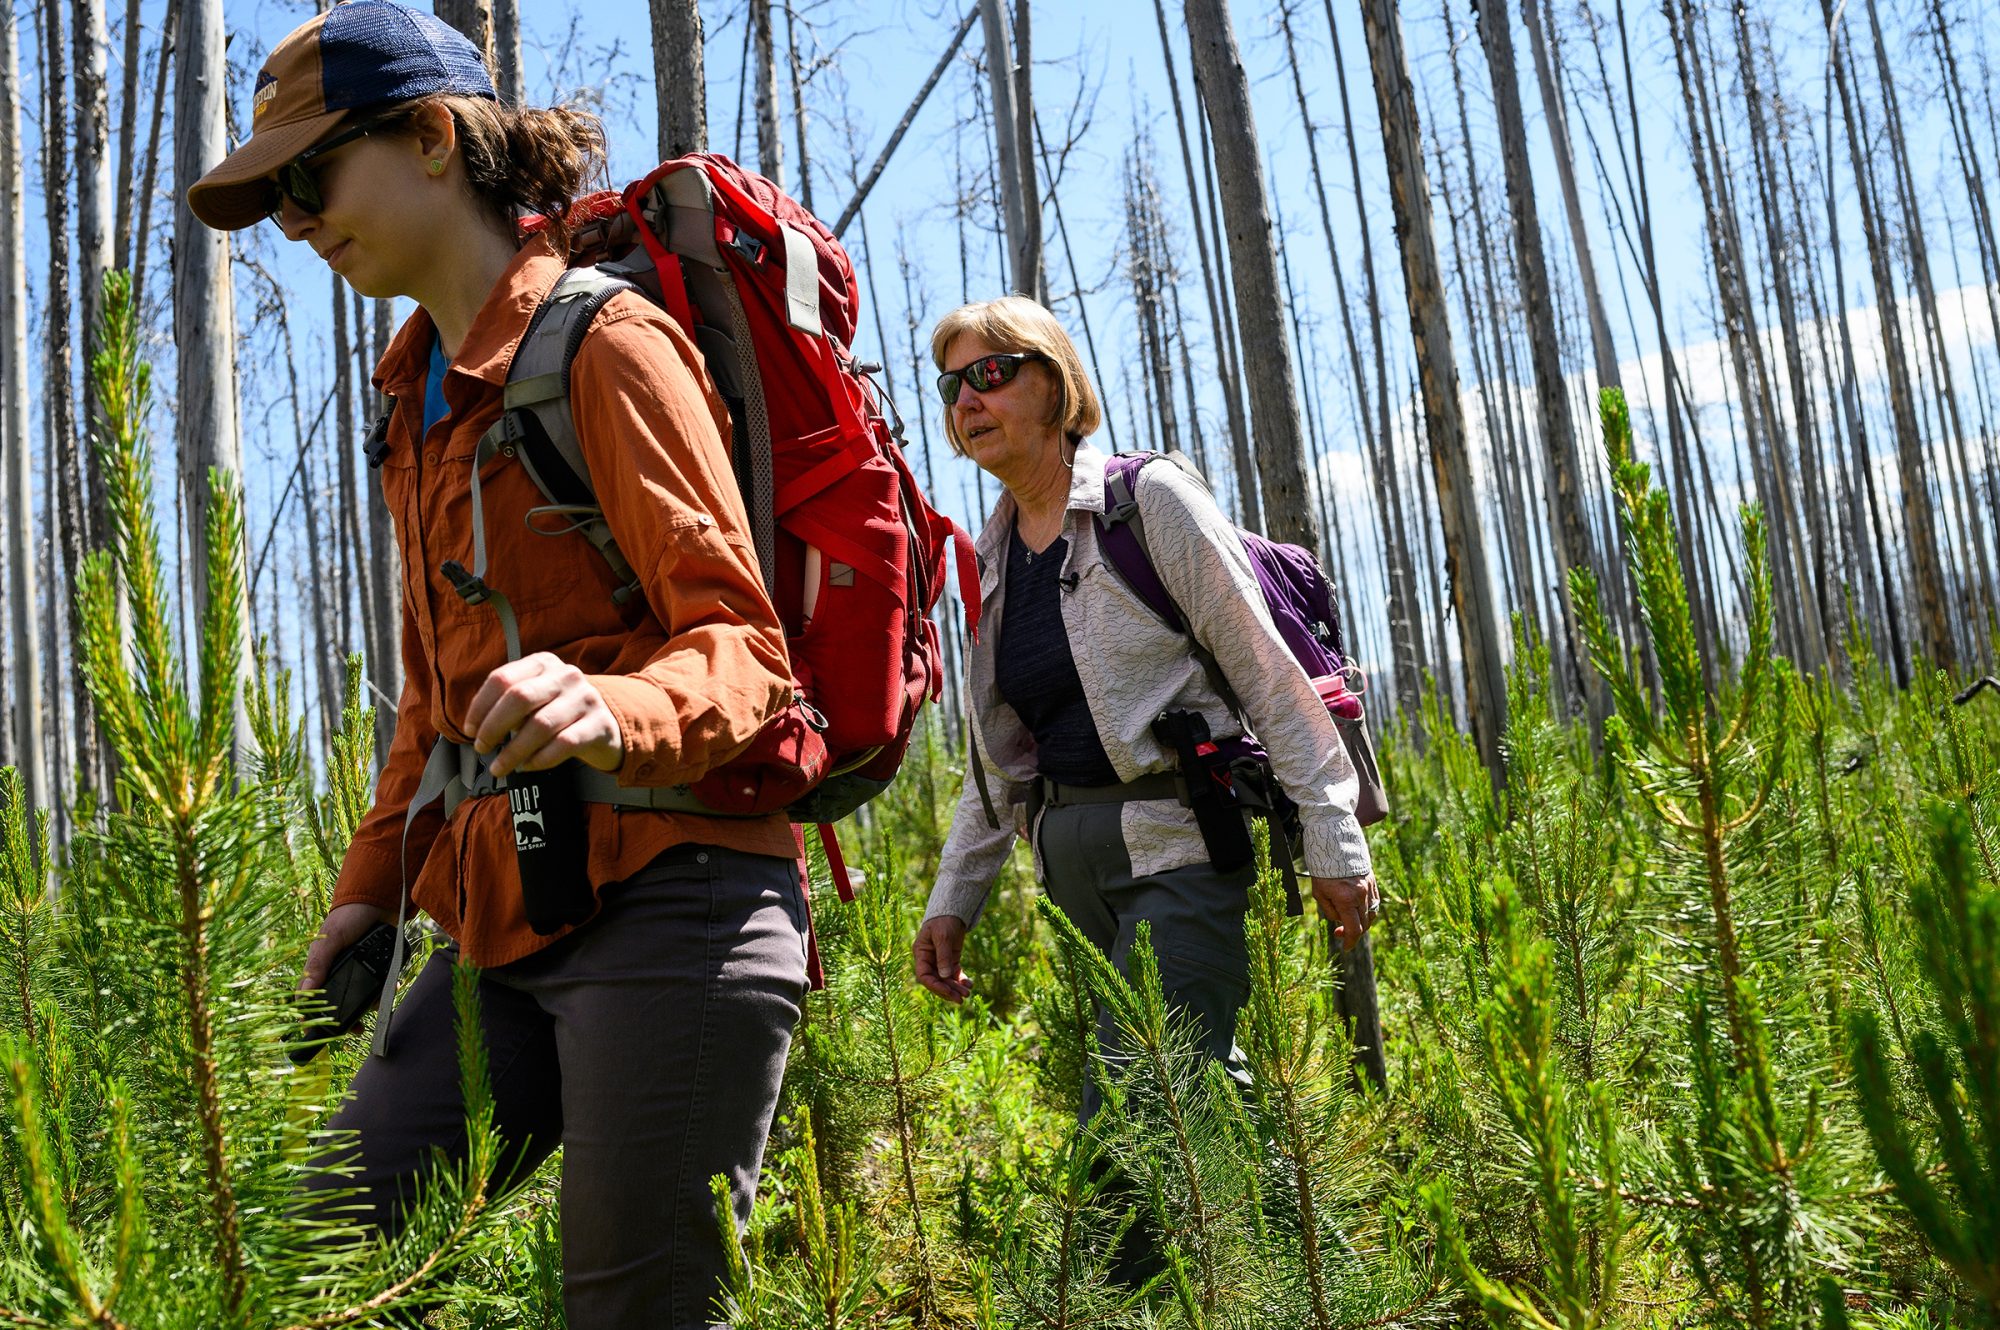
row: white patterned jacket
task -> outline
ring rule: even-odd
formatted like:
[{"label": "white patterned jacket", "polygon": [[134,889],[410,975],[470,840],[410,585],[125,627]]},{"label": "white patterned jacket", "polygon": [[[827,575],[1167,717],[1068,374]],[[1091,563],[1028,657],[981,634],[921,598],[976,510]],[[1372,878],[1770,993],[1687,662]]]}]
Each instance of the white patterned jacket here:
[{"label": "white patterned jacket", "polygon": [[[1173,465],[1149,465],[1138,471],[1134,491],[1157,574],[1238,694],[1250,728],[1265,745],[1280,785],[1300,805],[1306,867],[1317,876],[1356,876],[1372,871],[1369,849],[1353,811],[1359,783],[1342,741],[1321,699],[1277,632],[1236,529],[1198,482]],[[1150,724],[1164,710],[1201,711],[1217,741],[1243,732],[1184,640],[1149,609],[1107,559],[1096,518],[1104,511],[1106,454],[1085,443],[1077,449],[1063,530],[1067,543],[1060,610],[1084,694],[1104,747],[1121,782],[1174,771],[1174,756],[1151,735]],[[999,829],[990,825],[977,783],[968,771],[925,918],[948,914],[975,923],[1017,831],[1025,830],[1028,791],[1037,771],[1035,739],[996,687],[995,650],[1003,622],[1006,548],[1017,509],[1005,489],[977,541],[982,609],[978,639],[968,652],[968,707]],[[1134,876],[1146,876],[1208,860],[1193,813],[1172,798],[1122,804],[1122,831]]]}]

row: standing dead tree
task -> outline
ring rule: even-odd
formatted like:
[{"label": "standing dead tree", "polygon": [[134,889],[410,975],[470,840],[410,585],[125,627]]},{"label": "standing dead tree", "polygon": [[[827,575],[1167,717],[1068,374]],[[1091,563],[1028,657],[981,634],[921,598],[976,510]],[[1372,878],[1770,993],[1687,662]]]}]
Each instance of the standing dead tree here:
[{"label": "standing dead tree", "polygon": [[1467,723],[1494,782],[1505,781],[1499,741],[1505,718],[1505,678],[1487,559],[1467,448],[1443,282],[1438,263],[1422,137],[1398,15],[1393,0],[1361,0],[1363,28],[1373,74],[1416,356],[1426,435],[1429,440],[1445,547],[1445,560],[1464,664]]},{"label": "standing dead tree", "polygon": [[[240,479],[242,471],[234,356],[235,324],[229,236],[200,224],[187,204],[184,187],[228,153],[225,125],[226,68],[222,0],[183,0],[174,114],[174,177],[177,183],[173,283],[173,320],[177,353],[177,444],[181,491],[190,533],[208,528],[212,472],[221,471]],[[197,622],[205,615],[209,595],[204,560],[194,559],[192,584]],[[245,637],[243,668],[248,666],[248,641]],[[239,724],[239,742],[248,732]]]},{"label": "standing dead tree", "polygon": [[[45,400],[50,465],[54,469],[62,563],[67,578],[78,578],[91,538],[84,495],[85,463],[80,450],[72,354],[71,223],[68,206],[70,172],[67,127],[69,118],[62,54],[64,47],[60,4],[45,0],[41,68],[44,86],[42,157],[49,268],[46,290]],[[80,649],[73,649],[71,675],[74,773],[94,786],[99,772],[99,747]],[[69,640],[73,646],[82,640],[80,609],[74,597],[64,597]]]},{"label": "standing dead tree", "polygon": [[1844,16],[1835,14],[1834,0],[1820,0],[1829,35],[1833,79],[1839,94],[1875,296],[1896,446],[1901,496],[1904,542],[1912,564],[1912,588],[1921,644],[1930,664],[1950,671],[1958,660],[1929,490],[1925,446],[1917,420],[1884,218],[1872,164],[1859,123]]},{"label": "standing dead tree", "polygon": [[16,18],[11,4],[0,15],[0,469],[4,469],[5,510],[0,516],[6,539],[8,628],[11,636],[8,674],[14,691],[12,760],[21,772],[29,809],[49,809],[48,769],[42,720],[42,651],[35,623],[37,561],[32,513],[32,476],[28,394],[27,304],[24,170],[21,153],[21,89]]},{"label": "standing dead tree", "polygon": [[[992,124],[1011,290],[1038,299],[1046,297],[1041,251],[1040,196],[1036,180],[1032,135],[1023,133],[1023,125],[1032,125],[1032,103],[1024,70],[1018,68],[1006,7],[998,0],[979,0],[986,47],[986,67],[991,86]],[[1019,15],[1026,18],[1029,0],[1020,0]]]},{"label": "standing dead tree", "polygon": [[1272,538],[1316,549],[1320,546],[1318,524],[1307,479],[1307,462],[1289,330],[1285,322],[1271,216],[1248,81],[1225,0],[1186,0],[1185,9],[1194,66],[1201,84],[1223,202],[1238,321],[1245,346],[1259,350],[1245,365],[1251,418],[1255,431],[1263,526]]},{"label": "standing dead tree", "polygon": [[[1602,581],[1606,563],[1597,550],[1588,525],[1576,426],[1562,367],[1513,49],[1510,15],[1504,4],[1486,3],[1478,11],[1478,31],[1490,74],[1512,232],[1512,252],[1536,389],[1537,423],[1542,445],[1557,569],[1557,588],[1565,634],[1575,660],[1587,659],[1587,649],[1569,589],[1569,570],[1584,567]],[[1609,698],[1601,686],[1585,685],[1593,726],[1608,713]]]},{"label": "standing dead tree", "polygon": [[662,160],[706,150],[708,140],[704,62],[704,31],[698,0],[650,0],[651,35],[659,106],[658,152]]}]

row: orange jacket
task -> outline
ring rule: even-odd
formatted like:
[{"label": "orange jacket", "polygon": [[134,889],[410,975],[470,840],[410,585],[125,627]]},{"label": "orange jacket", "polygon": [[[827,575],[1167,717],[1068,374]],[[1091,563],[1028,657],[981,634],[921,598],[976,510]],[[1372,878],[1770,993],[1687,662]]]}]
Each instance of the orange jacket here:
[{"label": "orange jacket", "polygon": [[[505,454],[488,461],[481,486],[489,554],[486,582],[508,597],[518,617],[523,652],[549,651],[590,675],[622,727],[624,758],[616,778],[627,786],[689,783],[738,753],[792,695],[784,638],[758,572],[747,518],[729,466],[729,417],[692,343],[664,312],[628,291],[600,311],[574,359],[570,398],[576,429],[610,527],[643,584],[644,596],[613,602],[614,577],[596,550],[580,534],[542,535],[528,528],[526,511],[547,501],[518,462]],[[439,569],[450,558],[473,566],[469,464],[481,436],[499,416],[507,370],[533,313],[564,267],[544,241],[525,245],[487,299],[444,380],[448,416],[421,440],[424,389],[435,328],[421,308],[405,323],[381,360],[373,381],[396,401],[380,476],[401,554],[403,687],[389,758],[338,877],[332,901],[397,909],[402,879],[397,860],[407,807],[438,735],[465,743],[464,719],[476,690],[507,655],[502,630],[491,605],[466,605]],[[460,943],[465,960],[481,967],[505,964],[550,943],[526,924],[506,799],[466,799],[446,825],[440,804],[420,813],[407,838],[411,900]],[[590,804],[588,875],[593,889],[628,877],[672,845],[693,841],[791,858],[798,848],[785,818],[718,819]]]}]

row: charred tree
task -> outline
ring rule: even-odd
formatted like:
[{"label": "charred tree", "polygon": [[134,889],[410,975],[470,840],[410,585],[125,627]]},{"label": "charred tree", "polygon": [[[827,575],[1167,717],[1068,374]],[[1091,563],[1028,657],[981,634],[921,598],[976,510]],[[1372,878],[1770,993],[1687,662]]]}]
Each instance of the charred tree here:
[{"label": "charred tree", "polygon": [[1238,321],[1246,347],[1258,347],[1259,355],[1245,363],[1251,420],[1255,433],[1263,526],[1274,539],[1319,548],[1318,524],[1307,483],[1306,458],[1289,334],[1284,317],[1269,204],[1249,87],[1225,0],[1186,0],[1185,8],[1195,67],[1201,84],[1223,200]]},{"label": "charred tree", "polygon": [[1362,0],[1363,27],[1373,73],[1416,355],[1425,426],[1432,459],[1452,601],[1464,660],[1467,723],[1494,782],[1505,781],[1499,741],[1505,706],[1505,681],[1498,625],[1494,614],[1487,558],[1467,449],[1445,295],[1438,263],[1422,137],[1398,15],[1392,0]]},{"label": "charred tree", "polygon": [[707,149],[707,136],[703,25],[698,0],[649,0],[655,80],[659,105],[658,152],[663,160]]}]

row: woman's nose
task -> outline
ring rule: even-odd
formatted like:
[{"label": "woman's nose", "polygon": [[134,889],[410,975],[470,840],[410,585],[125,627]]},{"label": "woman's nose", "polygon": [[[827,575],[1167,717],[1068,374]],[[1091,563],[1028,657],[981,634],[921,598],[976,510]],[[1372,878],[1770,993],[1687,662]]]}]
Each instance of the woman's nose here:
[{"label": "woman's nose", "polygon": [[288,240],[297,241],[305,238],[317,218],[317,214],[305,211],[287,194],[279,193],[277,210],[272,215]]}]

